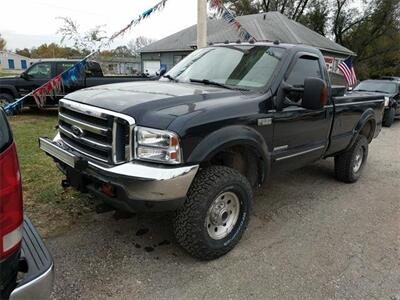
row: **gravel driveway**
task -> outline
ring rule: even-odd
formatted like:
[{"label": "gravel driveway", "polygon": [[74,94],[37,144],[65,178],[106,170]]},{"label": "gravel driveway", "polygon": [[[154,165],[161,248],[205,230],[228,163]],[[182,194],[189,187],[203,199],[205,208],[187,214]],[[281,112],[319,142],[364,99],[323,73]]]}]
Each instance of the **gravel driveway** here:
[{"label": "gravel driveway", "polygon": [[116,218],[113,213],[93,214],[83,221],[79,220],[69,231],[60,236],[47,240],[47,244],[53,254],[56,266],[56,277],[53,299],[199,299],[251,298],[258,299],[400,299],[400,120],[392,128],[383,130],[378,138],[371,144],[369,160],[362,177],[358,183],[350,185],[335,181],[333,174],[333,160],[324,161],[291,173],[278,176],[269,182],[256,194],[252,216],[249,227],[242,240],[235,249],[226,256],[211,262],[198,262],[188,255],[174,242],[169,215],[139,214],[127,219]]}]

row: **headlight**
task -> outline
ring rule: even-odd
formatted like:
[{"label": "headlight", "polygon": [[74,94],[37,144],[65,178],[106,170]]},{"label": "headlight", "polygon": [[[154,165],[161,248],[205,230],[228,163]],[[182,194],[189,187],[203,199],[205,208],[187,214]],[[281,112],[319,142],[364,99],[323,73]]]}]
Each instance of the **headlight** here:
[{"label": "headlight", "polygon": [[390,102],[390,98],[385,96],[384,99],[385,100],[384,105],[386,107],[388,107]]},{"label": "headlight", "polygon": [[169,131],[160,130],[142,127],[137,126],[135,129],[136,136],[135,143],[135,155],[136,159],[160,162],[165,163],[172,164],[176,164],[181,163],[181,153],[178,136],[174,133]]}]

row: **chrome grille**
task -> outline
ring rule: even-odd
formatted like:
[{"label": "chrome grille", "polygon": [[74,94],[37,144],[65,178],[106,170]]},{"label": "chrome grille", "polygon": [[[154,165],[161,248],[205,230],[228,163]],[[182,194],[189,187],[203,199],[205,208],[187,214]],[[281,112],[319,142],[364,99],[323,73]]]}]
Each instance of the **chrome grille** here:
[{"label": "chrome grille", "polygon": [[59,130],[61,137],[65,143],[74,150],[79,152],[88,157],[97,160],[110,164],[119,164],[133,159],[133,129],[135,125],[134,119],[125,115],[64,99],[59,102]]}]

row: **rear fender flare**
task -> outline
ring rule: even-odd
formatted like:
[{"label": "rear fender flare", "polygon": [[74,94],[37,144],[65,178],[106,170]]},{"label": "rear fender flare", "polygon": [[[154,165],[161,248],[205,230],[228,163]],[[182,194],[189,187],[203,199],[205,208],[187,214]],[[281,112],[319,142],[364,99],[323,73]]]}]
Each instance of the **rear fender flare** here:
[{"label": "rear fender flare", "polygon": [[362,115],[360,119],[354,129],[354,132],[353,137],[347,149],[351,148],[355,142],[357,138],[361,133],[362,129],[365,127],[368,122],[371,122],[372,126],[368,136],[367,135],[368,142],[371,142],[374,137],[376,129],[377,124],[375,115],[374,110],[371,108],[365,111]]}]

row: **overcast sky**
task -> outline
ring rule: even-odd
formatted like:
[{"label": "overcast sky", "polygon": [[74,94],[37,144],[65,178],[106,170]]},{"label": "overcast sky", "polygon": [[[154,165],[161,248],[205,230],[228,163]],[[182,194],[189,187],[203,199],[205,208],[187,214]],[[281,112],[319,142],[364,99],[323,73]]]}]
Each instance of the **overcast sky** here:
[{"label": "overcast sky", "polygon": [[[44,43],[59,42],[61,38],[56,32],[63,22],[56,17],[70,17],[78,23],[82,32],[86,31],[97,25],[104,25],[104,30],[110,35],[124,27],[134,18],[161,0],[114,0],[110,1],[78,0],[61,1],[49,0],[2,0],[2,13],[0,19],[0,32],[7,41],[7,49],[13,50],[17,48],[30,48]],[[162,38],[196,23],[197,17],[196,10],[197,0],[168,0],[163,11],[155,13],[134,28],[121,39],[117,40],[114,46],[127,44],[131,40],[139,36],[144,36],[156,39]]]}]

